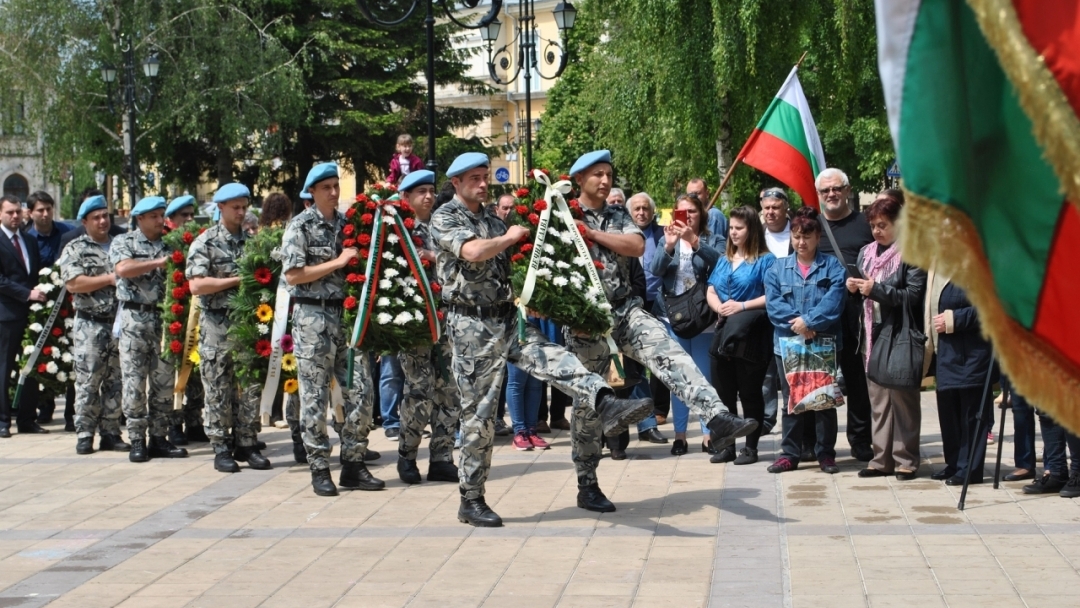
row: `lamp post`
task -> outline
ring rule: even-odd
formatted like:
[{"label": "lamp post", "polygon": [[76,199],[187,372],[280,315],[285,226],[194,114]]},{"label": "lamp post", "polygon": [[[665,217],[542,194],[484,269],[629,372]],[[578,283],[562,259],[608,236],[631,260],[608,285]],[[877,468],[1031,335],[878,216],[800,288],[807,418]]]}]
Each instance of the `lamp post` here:
[{"label": "lamp post", "polygon": [[[427,153],[426,168],[434,172],[437,170],[435,135],[435,29],[434,4],[440,4],[447,18],[458,26],[468,29],[480,29],[482,38],[492,22],[498,23],[497,16],[502,6],[502,0],[491,0],[491,6],[487,14],[476,24],[467,24],[456,19],[452,12],[454,0],[412,0],[403,11],[399,7],[402,3],[379,0],[357,0],[359,10],[368,20],[380,26],[389,28],[400,25],[412,17],[423,2],[426,9],[425,19],[427,55],[426,73],[427,87]],[[462,4],[471,9],[477,7],[481,0],[462,0]],[[369,1],[377,8],[377,13],[368,5]]]},{"label": "lamp post", "polygon": [[[567,49],[558,41],[540,38],[535,21],[534,0],[518,0],[518,9],[516,33],[511,41],[495,50],[492,45],[498,38],[500,23],[496,20],[487,26],[483,38],[487,43],[489,76],[499,85],[510,84],[524,72],[526,118],[525,119],[526,173],[532,168],[532,136],[533,128],[531,114],[531,82],[533,69],[542,79],[551,80],[558,78],[565,70],[568,58]],[[571,30],[575,24],[577,11],[570,2],[560,1],[552,12],[561,37]],[[540,71],[536,53],[538,41],[544,42],[543,55],[546,65],[556,64],[555,49],[559,51],[558,64],[554,74],[549,76]],[[508,73],[513,66],[513,73],[504,79],[499,76],[496,67],[496,59],[500,70]]]},{"label": "lamp post", "polygon": [[155,53],[150,55],[141,63],[144,76],[150,81],[150,86],[145,86],[140,90],[136,81],[136,62],[133,48],[129,39],[122,37],[122,74],[111,64],[103,64],[100,69],[102,78],[106,85],[106,94],[110,112],[117,113],[113,97],[112,86],[120,75],[121,80],[117,88],[123,120],[122,127],[123,145],[127,171],[128,191],[131,206],[139,199],[139,168],[136,147],[136,115],[149,109],[154,99],[154,89],[153,84],[159,73],[160,63]]}]

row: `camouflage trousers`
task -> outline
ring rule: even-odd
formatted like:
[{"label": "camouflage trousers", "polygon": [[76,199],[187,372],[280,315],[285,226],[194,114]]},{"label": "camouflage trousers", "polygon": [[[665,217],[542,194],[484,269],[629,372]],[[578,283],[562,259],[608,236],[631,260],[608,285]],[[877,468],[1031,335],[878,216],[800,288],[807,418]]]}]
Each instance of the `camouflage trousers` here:
[{"label": "camouflage trousers", "polygon": [[75,383],[74,422],[79,438],[92,437],[99,427],[102,434],[120,435],[119,424],[122,388],[118,342],[112,335],[112,324],[76,316],[72,330]]},{"label": "camouflage trousers", "polygon": [[519,341],[516,316],[500,319],[483,319],[451,313],[447,322],[449,341],[453,355],[452,368],[461,401],[461,423],[462,443],[459,472],[461,490],[468,499],[484,496],[484,485],[490,469],[494,430],[493,421],[508,361],[536,378],[549,383],[575,398],[575,406],[593,410],[599,392],[610,389],[602,377],[587,370],[578,359],[564,348],[552,343],[535,327],[527,325],[525,340]]},{"label": "camouflage trousers", "polygon": [[[245,399],[240,398],[233,360],[227,344],[227,320],[224,314],[205,312],[202,316],[199,336],[200,370],[205,397],[205,431],[216,453],[227,450],[231,445],[247,447],[253,446],[255,442],[253,425],[258,414],[257,401],[249,398],[245,390]],[[261,393],[262,387],[254,387]]]},{"label": "camouflage trousers", "polygon": [[431,462],[452,462],[454,437],[457,425],[459,412],[456,400],[456,386],[449,377],[449,362],[450,354],[445,337],[433,346],[400,353],[398,356],[405,380],[405,388],[400,407],[401,428],[398,451],[400,456],[410,460],[416,460],[424,428],[430,423],[432,430],[429,446],[429,457]]},{"label": "camouflage trousers", "polygon": [[[715,390],[700,372],[689,354],[671,338],[661,322],[636,304],[628,304],[616,312],[612,337],[622,354],[640,362],[693,411],[708,420],[725,408]],[[580,485],[597,483],[596,470],[600,459],[603,433],[599,417],[590,408],[574,407],[571,419],[571,435],[572,457]],[[567,348],[579,357],[585,367],[597,373],[606,374],[610,365],[610,352],[605,338],[582,338],[566,330],[565,335]]]},{"label": "camouflage trousers", "polygon": [[121,331],[119,339],[119,356],[123,387],[123,412],[126,418],[129,437],[145,436],[148,430],[151,436],[164,436],[167,430],[168,418],[173,403],[174,365],[160,358],[161,320],[157,312],[121,309]]},{"label": "camouflage trousers", "polygon": [[292,433],[296,433],[300,432],[299,422],[300,410],[300,403],[297,393],[286,393],[283,398],[284,399],[283,408],[283,414],[289,428]]},{"label": "camouflage trousers", "polygon": [[361,462],[367,450],[367,434],[369,429],[374,401],[369,359],[366,353],[355,351],[352,380],[353,388],[348,391],[348,353],[344,329],[341,323],[340,308],[297,303],[293,312],[294,353],[297,357],[300,411],[300,427],[311,470],[328,469],[331,449],[326,427],[327,410],[331,402],[331,379],[335,380],[342,387],[344,400],[343,410],[344,422],[340,435],[342,461]]},{"label": "camouflage trousers", "polygon": [[171,411],[169,418],[171,427],[185,424],[189,427],[202,427],[204,424],[203,419],[204,401],[204,388],[202,384],[201,375],[199,367],[193,367],[184,390],[185,397],[182,409]]}]

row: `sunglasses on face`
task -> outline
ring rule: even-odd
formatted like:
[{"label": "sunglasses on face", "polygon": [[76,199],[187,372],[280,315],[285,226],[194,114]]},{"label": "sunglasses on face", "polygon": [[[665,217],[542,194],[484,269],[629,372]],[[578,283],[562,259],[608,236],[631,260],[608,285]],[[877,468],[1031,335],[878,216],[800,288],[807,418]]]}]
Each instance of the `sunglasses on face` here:
[{"label": "sunglasses on face", "polygon": [[846,190],[847,186],[835,186],[833,187],[829,187],[818,189],[818,192],[823,195],[834,193],[841,193]]}]

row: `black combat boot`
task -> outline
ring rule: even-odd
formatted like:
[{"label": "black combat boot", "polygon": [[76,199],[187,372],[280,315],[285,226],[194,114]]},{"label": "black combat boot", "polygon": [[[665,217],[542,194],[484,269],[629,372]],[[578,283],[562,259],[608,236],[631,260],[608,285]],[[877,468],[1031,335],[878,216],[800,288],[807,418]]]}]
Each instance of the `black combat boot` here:
[{"label": "black combat boot", "polygon": [[610,437],[617,437],[630,426],[637,423],[651,415],[653,408],[653,399],[619,399],[612,390],[608,389],[603,391],[598,395],[595,409],[602,422],[604,434]]},{"label": "black combat boot", "polygon": [[338,491],[331,478],[329,469],[319,469],[312,471],[312,486],[316,495],[321,496],[334,496],[338,495]]},{"label": "black combat boot", "polygon": [[430,462],[427,477],[427,481],[454,482],[459,482],[459,474],[457,466],[450,462]]},{"label": "black combat boot", "polygon": [[415,459],[409,459],[399,454],[397,465],[397,470],[399,477],[404,483],[412,485],[421,483],[422,479],[416,463]]},{"label": "black combat boot", "polygon": [[257,435],[256,435],[254,447],[258,450],[263,450],[267,449],[267,444],[264,442],[258,439]]},{"label": "black combat boot", "polygon": [[306,451],[300,432],[293,432],[291,435],[294,459],[297,463],[304,464],[308,463]]},{"label": "black combat boot", "polygon": [[734,444],[737,438],[743,437],[751,433],[757,428],[758,424],[755,420],[749,420],[741,418],[724,409],[707,422],[707,427],[709,428],[712,448],[719,451]]},{"label": "black combat boot", "polygon": [[87,436],[77,438],[77,445],[76,450],[77,454],[84,455],[92,454],[94,452],[93,445],[93,436]]},{"label": "black combat boot", "polygon": [[357,462],[343,461],[339,479],[339,485],[342,490],[360,490],[371,491],[382,490],[385,486],[385,482],[381,480],[374,478],[367,469],[363,461]]},{"label": "black combat boot", "polygon": [[460,522],[469,524],[476,527],[502,527],[503,523],[502,519],[487,505],[484,496],[470,499],[462,495],[458,516]]},{"label": "black combat boot", "polygon": [[214,465],[215,470],[225,473],[233,473],[240,472],[240,467],[233,457],[228,445],[214,445],[215,452]]},{"label": "black combat boot", "polygon": [[616,511],[615,505],[605,496],[596,483],[590,484],[578,484],[577,506],[586,510],[603,513],[612,512]]},{"label": "black combat boot", "polygon": [[238,446],[234,451],[233,456],[234,460],[241,462],[247,462],[252,469],[261,470],[267,470],[272,469],[272,464],[267,458],[262,455],[259,449],[253,446]]},{"label": "black combat boot", "polygon": [[363,457],[363,461],[367,462],[379,460],[381,457],[381,453],[375,450],[368,448]]},{"label": "black combat boot", "polygon": [[148,451],[151,458],[185,458],[189,455],[186,449],[177,447],[170,442],[163,436],[151,436],[149,440]]},{"label": "black combat boot", "polygon": [[145,437],[141,435],[136,436],[132,435],[128,435],[131,440],[131,447],[129,453],[129,462],[144,462],[148,461],[150,457],[147,449]]},{"label": "black combat boot", "polygon": [[188,423],[186,426],[186,439],[190,442],[199,442],[208,443],[210,440],[205,431],[202,425]]},{"label": "black combat boot", "polygon": [[169,427],[167,436],[169,441],[176,446],[184,446],[188,445],[188,440],[184,432],[182,424],[177,424]]},{"label": "black combat boot", "polygon": [[131,445],[124,442],[120,434],[101,434],[99,448],[102,451],[111,451],[126,452],[131,450]]}]

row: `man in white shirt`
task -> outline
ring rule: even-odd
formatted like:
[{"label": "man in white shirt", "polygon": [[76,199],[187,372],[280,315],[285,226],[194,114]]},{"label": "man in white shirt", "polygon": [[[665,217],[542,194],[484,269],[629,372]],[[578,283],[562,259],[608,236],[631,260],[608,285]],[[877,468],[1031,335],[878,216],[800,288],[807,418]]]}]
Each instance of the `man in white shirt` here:
[{"label": "man in white shirt", "polygon": [[[765,239],[768,249],[778,258],[784,258],[791,253],[789,209],[790,205],[788,196],[783,189],[773,187],[761,191],[759,198],[765,230]],[[763,383],[763,390],[765,401],[765,412],[763,424],[763,434],[769,434],[777,422],[779,381],[775,358],[771,361]]]}]

